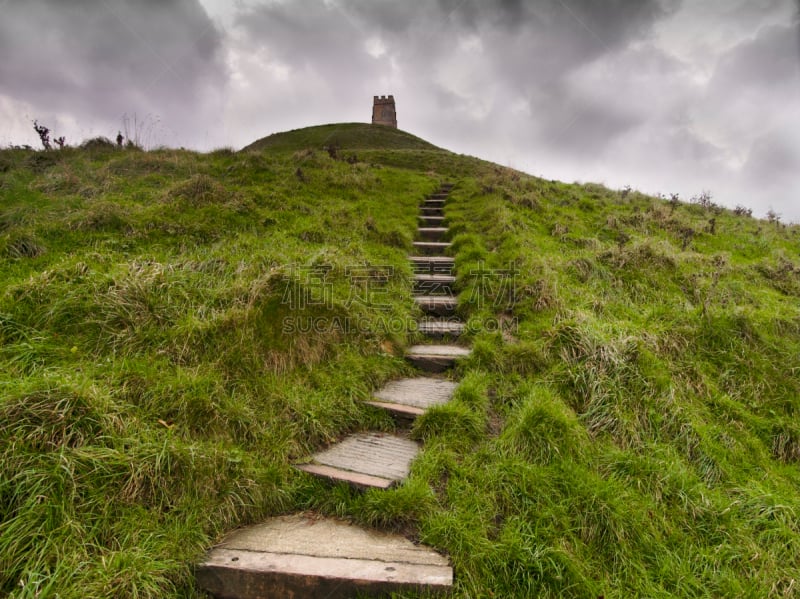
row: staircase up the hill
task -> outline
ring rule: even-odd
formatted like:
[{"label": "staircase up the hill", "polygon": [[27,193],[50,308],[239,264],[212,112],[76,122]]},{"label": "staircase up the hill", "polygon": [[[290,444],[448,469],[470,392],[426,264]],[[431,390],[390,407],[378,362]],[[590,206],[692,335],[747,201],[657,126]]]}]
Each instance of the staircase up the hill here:
[{"label": "staircase up the hill", "polygon": [[[254,599],[267,597],[324,598],[346,598],[358,594],[374,596],[414,590],[445,594],[452,586],[453,572],[447,560],[432,549],[416,545],[403,537],[363,529],[341,520],[297,515],[270,519],[266,523],[233,532],[217,545],[196,568],[198,584],[216,597],[227,599]],[[365,432],[352,435],[296,465],[299,470],[333,481],[344,481],[358,488],[388,488],[401,483],[408,476],[412,462],[421,446],[408,438],[408,423],[431,407],[449,402],[457,385],[443,375],[458,359],[470,354],[470,350],[456,344],[465,326],[456,316],[455,277],[454,258],[447,256],[450,245],[443,211],[452,186],[445,184],[420,206],[420,225],[411,260],[414,274],[414,300],[422,315],[416,326],[425,342],[409,347],[405,357],[422,372],[418,376],[390,382],[367,402],[392,414],[401,426],[396,434]]]}]

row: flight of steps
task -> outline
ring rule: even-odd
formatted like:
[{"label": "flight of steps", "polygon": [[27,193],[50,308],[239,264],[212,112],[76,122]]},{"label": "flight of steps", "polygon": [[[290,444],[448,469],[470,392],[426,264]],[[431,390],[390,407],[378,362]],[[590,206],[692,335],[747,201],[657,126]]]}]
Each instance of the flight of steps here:
[{"label": "flight of steps", "polygon": [[[351,597],[357,593],[377,595],[414,590],[446,593],[452,585],[452,569],[446,559],[431,549],[414,544],[401,536],[365,530],[341,520],[287,516],[234,532],[208,553],[196,570],[199,586],[219,598],[254,599],[261,597]],[[454,258],[447,256],[449,244],[443,209],[453,185],[443,184],[439,191],[427,197],[420,208],[418,236],[410,259],[414,274],[414,300],[423,316],[416,322],[422,342],[407,349],[406,358],[421,371],[419,376],[389,382],[384,388],[374,393],[367,403],[390,412],[401,426],[397,433],[368,432],[356,433],[295,465],[299,470],[333,481],[343,481],[358,488],[390,488],[401,483],[409,474],[411,463],[420,450],[419,444],[409,438],[407,424],[431,407],[450,401],[456,385],[443,375],[459,359],[468,355],[470,350],[456,344],[465,327],[456,315]]]}]

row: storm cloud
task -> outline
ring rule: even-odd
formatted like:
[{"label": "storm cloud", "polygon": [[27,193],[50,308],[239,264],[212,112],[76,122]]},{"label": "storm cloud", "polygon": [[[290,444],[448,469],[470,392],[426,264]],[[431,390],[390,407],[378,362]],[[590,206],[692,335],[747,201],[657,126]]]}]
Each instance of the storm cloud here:
[{"label": "storm cloud", "polygon": [[210,121],[221,109],[221,93],[227,79],[222,54],[222,35],[197,0],[71,0],[67,2],[40,0],[9,0],[2,7],[3,17],[0,23],[0,82],[0,93],[34,108],[34,116],[59,129],[71,121],[83,128],[109,127],[104,133],[113,137],[125,114],[150,127],[158,121],[181,144],[202,144],[204,131]]},{"label": "storm cloud", "polygon": [[763,215],[769,208],[800,222],[800,179],[800,50],[797,3],[790,0],[713,0],[701,3],[676,0],[506,0],[499,2],[456,0],[394,2],[386,0],[175,0],[171,2],[111,0],[72,2],[6,0],[0,32],[0,114],[7,130],[0,129],[0,143],[33,143],[29,118],[51,119],[73,139],[86,131],[114,135],[122,114],[158,115],[163,128],[154,142],[208,149],[224,145],[239,147],[272,132],[322,123],[370,120],[372,95],[394,93],[400,127],[448,149],[475,155],[549,178],[602,182],[614,188],[628,185],[653,193],[679,193],[686,199],[707,189],[724,205],[745,204]]}]

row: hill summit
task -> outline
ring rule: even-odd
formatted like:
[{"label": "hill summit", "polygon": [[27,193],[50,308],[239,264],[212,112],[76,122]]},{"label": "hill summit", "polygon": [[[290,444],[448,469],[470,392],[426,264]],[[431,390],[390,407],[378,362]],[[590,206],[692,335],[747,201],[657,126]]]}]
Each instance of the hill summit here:
[{"label": "hill summit", "polygon": [[307,148],[321,149],[325,147],[334,147],[347,150],[362,149],[387,149],[394,150],[411,149],[434,150],[440,149],[426,141],[402,130],[390,126],[361,123],[340,123],[315,126],[272,134],[256,141],[242,149],[246,151],[257,150],[299,150]]}]

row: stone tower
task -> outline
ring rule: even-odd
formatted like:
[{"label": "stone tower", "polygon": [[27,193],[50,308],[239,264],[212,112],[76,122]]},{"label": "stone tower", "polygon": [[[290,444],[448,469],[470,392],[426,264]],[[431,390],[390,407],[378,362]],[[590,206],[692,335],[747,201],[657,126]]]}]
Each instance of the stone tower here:
[{"label": "stone tower", "polygon": [[397,124],[395,102],[393,95],[387,96],[374,96],[373,104],[372,121],[373,124],[380,124],[397,128]]}]

